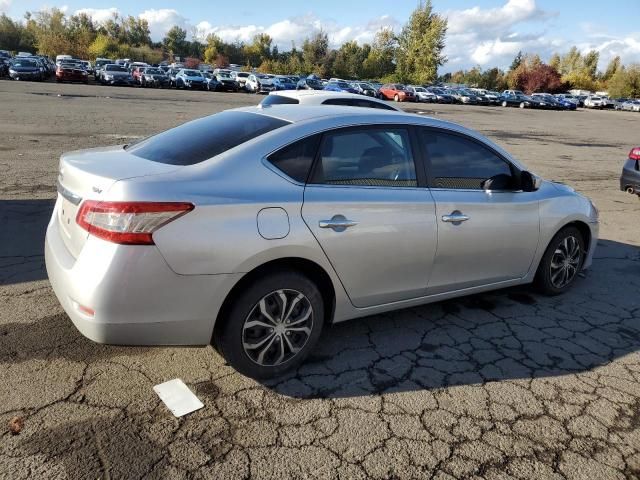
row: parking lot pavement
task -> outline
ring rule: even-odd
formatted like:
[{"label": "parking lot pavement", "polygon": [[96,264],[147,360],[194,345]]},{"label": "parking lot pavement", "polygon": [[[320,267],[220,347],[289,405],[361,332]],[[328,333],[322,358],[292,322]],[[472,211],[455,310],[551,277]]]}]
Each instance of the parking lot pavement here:
[{"label": "parking lot pavement", "polygon": [[[129,348],[97,345],[80,336],[61,309],[46,280],[42,252],[43,236],[53,203],[58,156],[66,150],[126,142],[221,109],[258,102],[252,95],[0,82],[0,399],[0,478],[159,478],[537,478],[600,479],[640,478],[640,201],[618,190],[617,180],[628,149],[640,142],[640,115],[622,112],[554,112],[484,107],[406,105],[480,130],[512,152],[538,174],[567,183],[590,196],[601,210],[601,235],[593,266],[569,294],[552,298],[539,296],[526,288],[500,291],[338,324],[325,332],[313,357],[297,371],[277,381],[258,383],[233,372],[212,348]],[[151,386],[176,377],[182,378],[206,405],[204,409],[176,420],[155,395]],[[25,422],[18,434],[10,433],[8,423],[17,416]]]}]

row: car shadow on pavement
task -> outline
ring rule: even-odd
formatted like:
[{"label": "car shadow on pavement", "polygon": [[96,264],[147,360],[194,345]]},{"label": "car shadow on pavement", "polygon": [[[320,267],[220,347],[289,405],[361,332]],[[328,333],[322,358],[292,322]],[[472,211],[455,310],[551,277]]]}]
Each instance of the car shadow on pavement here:
[{"label": "car shadow on pavement", "polygon": [[555,297],[540,296],[528,287],[501,290],[400,311],[336,325],[325,332],[315,352],[297,371],[282,379],[263,383],[281,394],[299,398],[324,398],[351,397],[399,391],[430,389],[512,379],[531,379],[585,372],[640,350],[640,248],[608,240],[600,240],[592,269],[584,273],[569,293]]},{"label": "car shadow on pavement", "polygon": [[56,200],[44,199],[28,200],[0,200],[0,286],[47,279],[44,261],[44,240],[47,226]]}]

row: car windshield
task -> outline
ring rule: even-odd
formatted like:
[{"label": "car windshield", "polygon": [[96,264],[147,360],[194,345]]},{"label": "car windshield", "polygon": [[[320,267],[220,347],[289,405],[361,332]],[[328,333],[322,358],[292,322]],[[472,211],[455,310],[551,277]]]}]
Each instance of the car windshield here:
[{"label": "car windshield", "polygon": [[225,72],[219,72],[218,75],[219,77],[228,79],[232,77],[231,76],[229,73]]},{"label": "car windshield", "polygon": [[341,88],[345,89],[350,88],[351,88],[349,84],[345,82],[334,82],[334,84]]},{"label": "car windshield", "polygon": [[198,77],[201,76],[201,72],[200,72],[196,70],[184,70],[184,74],[188,76],[194,76]]},{"label": "car windshield", "polygon": [[319,81],[315,79],[307,79],[306,81],[307,85],[312,86],[317,86],[321,87],[322,85],[323,84]]},{"label": "car windshield", "polygon": [[400,84],[396,84],[393,86],[395,89],[396,90],[402,91],[406,90],[406,87],[404,85]]},{"label": "car windshield", "polygon": [[426,92],[426,89],[422,87],[414,87],[414,90],[417,92]]},{"label": "car windshield", "polygon": [[162,75],[164,72],[158,68],[146,68],[144,71],[145,74],[151,74],[158,75],[158,74]]},{"label": "car windshield", "polygon": [[289,122],[268,116],[246,112],[227,111],[192,121],[146,139],[126,148],[129,153],[148,160],[161,163],[175,165],[193,165],[216,156],[224,152],[263,134],[289,124]]},{"label": "car windshield", "polygon": [[37,67],[37,65],[35,61],[29,60],[17,60],[13,62],[13,66],[18,67]]},{"label": "car windshield", "polygon": [[124,72],[128,71],[127,70],[124,66],[113,64],[109,64],[105,66],[105,71]]},{"label": "car windshield", "polygon": [[236,72],[236,77],[247,78],[249,75],[249,73],[243,72],[238,72],[237,74]]}]

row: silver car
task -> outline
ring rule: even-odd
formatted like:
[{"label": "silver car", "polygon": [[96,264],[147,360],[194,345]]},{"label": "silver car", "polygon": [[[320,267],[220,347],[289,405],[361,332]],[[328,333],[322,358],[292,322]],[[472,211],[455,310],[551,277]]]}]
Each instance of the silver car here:
[{"label": "silver car", "polygon": [[133,144],[66,153],[60,158],[58,197],[45,239],[46,267],[55,293],[74,324],[87,337],[99,343],[173,345],[214,344],[233,367],[252,377],[274,377],[304,361],[327,324],[474,293],[533,282],[546,294],[561,294],[575,282],[579,271],[590,266],[598,235],[598,212],[590,201],[567,186],[539,179],[503,149],[478,134],[459,125],[408,113],[354,107],[278,105],[230,110],[190,122]]}]

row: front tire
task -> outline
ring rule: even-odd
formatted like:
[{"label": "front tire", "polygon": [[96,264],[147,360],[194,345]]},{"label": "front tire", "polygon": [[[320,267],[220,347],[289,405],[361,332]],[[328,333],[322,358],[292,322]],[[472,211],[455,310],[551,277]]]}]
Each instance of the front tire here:
[{"label": "front tire", "polygon": [[569,226],[564,228],[553,237],[541,260],[535,277],[534,284],[541,293],[552,296],[564,293],[572,286],[580,271],[584,262],[586,252],[585,247],[585,241],[581,233],[576,227]]},{"label": "front tire", "polygon": [[226,318],[221,319],[222,323],[214,332],[214,342],[227,362],[239,372],[253,378],[274,378],[301,364],[316,344],[322,331],[324,320],[324,304],[322,296],[316,284],[304,275],[295,271],[266,274],[254,281],[241,292],[227,311]]},{"label": "front tire", "polygon": [[396,94],[394,97],[394,101],[397,102],[399,102],[399,96]]}]

